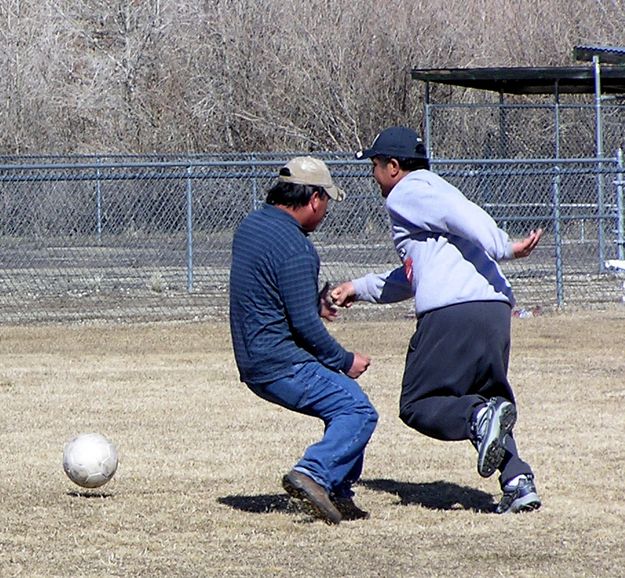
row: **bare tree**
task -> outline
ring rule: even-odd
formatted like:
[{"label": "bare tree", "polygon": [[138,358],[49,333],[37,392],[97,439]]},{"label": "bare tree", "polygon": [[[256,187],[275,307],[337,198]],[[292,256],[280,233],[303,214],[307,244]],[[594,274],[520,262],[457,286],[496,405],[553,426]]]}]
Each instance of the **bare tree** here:
[{"label": "bare tree", "polygon": [[[5,0],[0,6],[0,41],[5,49],[0,54],[0,153],[52,153],[112,151],[141,152],[313,150],[352,150],[389,123],[420,124],[422,94],[410,74],[411,68],[571,64],[574,43],[620,44],[625,23],[625,5],[619,0],[397,0],[349,2],[342,0],[203,0]],[[450,89],[436,86],[437,98],[444,99]]]}]

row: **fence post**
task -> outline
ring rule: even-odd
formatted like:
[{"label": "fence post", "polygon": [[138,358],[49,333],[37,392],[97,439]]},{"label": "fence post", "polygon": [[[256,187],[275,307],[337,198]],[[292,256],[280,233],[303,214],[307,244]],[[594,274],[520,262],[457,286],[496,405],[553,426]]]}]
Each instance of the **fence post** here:
[{"label": "fence post", "polygon": [[252,156],[253,168],[252,188],[253,198],[253,204],[252,209],[257,210],[260,204],[258,196],[258,187],[257,180],[258,170],[258,166],[256,163],[256,158]]},{"label": "fence post", "polygon": [[96,161],[98,166],[96,170],[96,240],[99,245],[101,241],[102,223],[101,196],[101,186],[100,175],[101,177],[100,168],[101,160],[99,157]]},{"label": "fence post", "polygon": [[601,97],[601,78],[599,57],[594,54],[593,59],[595,90],[595,136],[596,140],[597,174],[597,204],[599,216],[598,225],[599,265],[599,272],[605,272],[605,234],[604,227],[605,223],[604,206],[604,185],[603,166],[602,162],[603,158],[603,139],[602,120]]},{"label": "fence post", "polygon": [[563,276],[562,253],[561,215],[560,206],[560,166],[554,167],[554,175],[552,181],[552,185],[553,198],[552,196],[555,251],[556,285],[556,303],[559,308],[563,306],[564,302],[564,285]]},{"label": "fence post", "polygon": [[617,152],[617,163],[618,167],[616,185],[617,183],[617,233],[618,259],[621,260],[625,259],[625,212],[623,190],[623,186],[625,183],[623,173],[623,149],[619,148]]},{"label": "fence post", "polygon": [[187,292],[190,293],[193,291],[193,207],[192,174],[192,167],[187,165],[186,192],[186,221],[187,241],[186,245],[187,267]]}]

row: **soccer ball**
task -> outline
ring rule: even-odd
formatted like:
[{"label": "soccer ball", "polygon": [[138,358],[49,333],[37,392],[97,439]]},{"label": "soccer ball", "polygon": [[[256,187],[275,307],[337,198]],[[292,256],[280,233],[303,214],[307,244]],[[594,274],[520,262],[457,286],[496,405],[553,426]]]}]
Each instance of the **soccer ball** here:
[{"label": "soccer ball", "polygon": [[63,468],[68,477],[79,486],[86,488],[95,488],[106,484],[115,474],[118,464],[118,457],[116,448],[107,438],[98,433],[83,433],[73,438],[66,443],[63,454]]}]

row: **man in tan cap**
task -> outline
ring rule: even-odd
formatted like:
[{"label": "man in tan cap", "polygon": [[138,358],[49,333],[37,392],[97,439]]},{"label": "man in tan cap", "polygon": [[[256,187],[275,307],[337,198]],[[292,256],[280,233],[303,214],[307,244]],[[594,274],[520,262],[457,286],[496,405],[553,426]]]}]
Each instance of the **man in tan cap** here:
[{"label": "man in tan cap", "polygon": [[293,411],[322,419],[325,427],[323,439],[308,447],[301,458],[283,478],[283,487],[292,497],[302,501],[306,509],[329,524],[368,517],[368,513],[354,505],[352,486],[360,477],[363,467],[365,448],[376,426],[378,415],[368,398],[355,380],[369,367],[370,357],[359,353],[346,351],[328,332],[321,318],[331,320],[336,313],[318,286],[320,261],[316,250],[308,237],[324,219],[330,199],[341,202],[345,193],[335,185],[325,162],[311,157],[296,157],[280,169],[277,183],[267,192],[266,204],[243,220],[234,235],[230,279],[230,323],[234,353],[241,380],[259,397]]}]

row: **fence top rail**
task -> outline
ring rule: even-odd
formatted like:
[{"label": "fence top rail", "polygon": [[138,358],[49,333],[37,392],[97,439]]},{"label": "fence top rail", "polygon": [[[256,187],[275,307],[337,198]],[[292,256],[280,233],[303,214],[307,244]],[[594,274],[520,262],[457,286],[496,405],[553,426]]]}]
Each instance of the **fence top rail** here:
[{"label": "fence top rail", "polygon": [[618,161],[616,157],[604,157],[564,158],[525,158],[503,159],[468,159],[456,158],[452,159],[436,158],[429,159],[431,162],[437,164],[482,164],[505,165],[563,165],[586,164],[612,164]]},{"label": "fence top rail", "polygon": [[[560,102],[540,103],[505,103],[493,102],[491,103],[428,103],[427,106],[431,109],[439,109],[443,110],[450,109],[464,110],[487,109],[494,109],[502,111],[511,110],[529,110],[537,109],[552,110],[556,108],[561,110],[566,109],[576,110],[583,109],[593,110],[597,106],[593,103],[564,103]],[[624,107],[619,101],[625,97],[616,97],[616,95],[610,95],[614,104],[602,100],[602,107],[609,109],[615,108],[619,110]]]},{"label": "fence top rail", "polygon": [[[209,161],[193,160],[155,162],[148,162],[64,163],[8,164],[0,164],[0,170],[5,172],[59,170],[87,170],[98,171],[112,169],[147,169],[170,168],[183,168],[190,172],[194,168],[222,168],[247,166],[264,167],[274,167],[283,165],[284,160],[259,160],[244,159],[240,160]],[[487,165],[554,165],[559,166],[581,164],[613,164],[617,162],[617,157],[589,157],[584,158],[563,158],[553,159],[531,158],[501,159],[455,159],[432,158],[430,163],[438,165],[470,165],[474,164]],[[340,165],[367,166],[371,163],[367,160],[356,160],[349,152],[349,157],[343,158],[325,159],[326,165]]]}]

